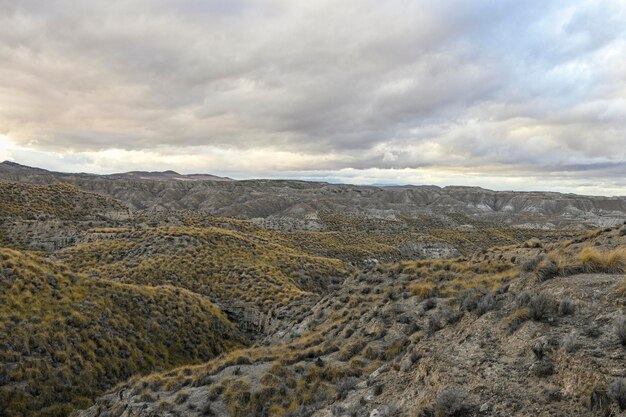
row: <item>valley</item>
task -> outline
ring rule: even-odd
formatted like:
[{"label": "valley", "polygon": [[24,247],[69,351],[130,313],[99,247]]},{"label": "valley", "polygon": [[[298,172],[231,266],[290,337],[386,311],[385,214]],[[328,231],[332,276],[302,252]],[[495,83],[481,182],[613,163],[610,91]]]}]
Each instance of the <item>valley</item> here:
[{"label": "valley", "polygon": [[598,197],[556,193],[493,191],[475,187],[380,187],[279,180],[236,180],[208,175],[183,175],[173,172],[136,172],[108,175],[58,173],[7,162],[0,164],[0,417],[299,416],[483,416],[618,415],[626,409],[626,197]]}]

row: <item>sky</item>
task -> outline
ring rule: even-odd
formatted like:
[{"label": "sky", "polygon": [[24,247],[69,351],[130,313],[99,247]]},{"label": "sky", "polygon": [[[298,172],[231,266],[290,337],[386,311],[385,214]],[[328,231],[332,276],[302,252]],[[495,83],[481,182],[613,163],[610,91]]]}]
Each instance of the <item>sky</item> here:
[{"label": "sky", "polygon": [[175,170],[182,173],[210,173],[238,178],[294,178],[368,184],[476,185],[494,189],[547,190],[602,195],[626,195],[626,0],[599,1],[503,0],[315,0],[89,0],[0,0],[0,159],[61,171],[107,173],[134,170]]}]

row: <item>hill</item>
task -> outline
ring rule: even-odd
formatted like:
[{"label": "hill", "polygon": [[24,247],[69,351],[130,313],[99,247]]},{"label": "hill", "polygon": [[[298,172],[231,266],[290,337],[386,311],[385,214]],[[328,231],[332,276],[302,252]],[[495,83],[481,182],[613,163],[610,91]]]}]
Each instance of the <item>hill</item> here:
[{"label": "hill", "polygon": [[34,220],[42,220],[53,218],[64,220],[73,219],[125,218],[129,216],[129,209],[116,200],[100,195],[83,191],[76,187],[66,183],[42,184],[44,185],[0,181],[0,218],[16,218]]},{"label": "hill", "polygon": [[495,248],[473,259],[400,262],[367,269],[347,279],[338,291],[319,300],[304,316],[295,316],[282,332],[269,336],[263,345],[234,352],[201,365],[131,379],[118,391],[102,396],[91,409],[76,413],[77,417],[101,417],[118,408],[140,417],[156,415],[223,416],[461,416],[496,415],[535,416],[564,415],[576,416],[615,415],[626,408],[624,378],[626,319],[623,312],[626,264],[626,229],[606,229],[574,240],[549,243],[533,241],[525,245]]},{"label": "hill", "polygon": [[129,209],[120,202],[109,197],[83,191],[72,185],[66,183],[38,184],[21,183],[0,181],[0,245],[18,248],[52,251],[74,243],[87,228],[112,226],[131,220],[132,214]]},{"label": "hill", "polygon": [[[295,181],[183,181],[174,173],[133,173],[116,178],[86,174],[62,174],[11,164],[0,164],[0,188],[0,416],[65,416],[80,408],[79,417],[216,415],[225,416],[345,416],[574,415],[618,415],[623,367],[624,304],[626,260],[626,226],[621,226],[623,199],[576,196],[553,193],[500,193],[473,187],[364,187]],[[615,226],[589,230],[598,223]]]},{"label": "hill", "polygon": [[338,260],[308,255],[268,239],[263,234],[247,233],[215,227],[185,227],[127,228],[94,229],[87,234],[82,243],[65,249],[58,253],[59,258],[74,270],[83,272],[97,279],[104,279],[143,285],[171,285],[186,289],[210,298],[228,311],[245,310],[246,322],[261,324],[272,318],[275,313],[295,301],[314,297],[327,291],[329,287],[339,285],[350,271],[350,267]]},{"label": "hill", "polygon": [[196,294],[169,286],[143,287],[106,281],[94,281],[72,272],[64,265],[44,260],[35,255],[0,247],[0,416],[66,416],[72,408],[88,405],[93,396],[133,375],[185,364],[202,362],[241,345],[241,340],[234,326],[216,306]]}]

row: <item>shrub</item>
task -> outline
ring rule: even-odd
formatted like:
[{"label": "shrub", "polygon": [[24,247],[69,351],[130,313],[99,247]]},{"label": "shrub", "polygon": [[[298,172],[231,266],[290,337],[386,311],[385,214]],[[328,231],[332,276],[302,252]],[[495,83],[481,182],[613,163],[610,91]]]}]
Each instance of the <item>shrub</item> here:
[{"label": "shrub", "polygon": [[516,299],[516,304],[518,308],[526,307],[529,303],[532,298],[533,294],[529,291],[525,290],[518,295]]},{"label": "shrub", "polygon": [[478,315],[482,315],[494,309],[496,305],[495,296],[494,298],[493,294],[490,293],[485,295],[479,300],[476,310],[478,314]]},{"label": "shrub", "polygon": [[582,250],[578,256],[578,259],[582,266],[582,268],[585,272],[594,273],[621,273],[626,271],[626,248],[619,248],[609,252],[601,252],[594,248],[588,247]]},{"label": "shrub", "polygon": [[539,264],[536,270],[537,278],[541,281],[545,281],[553,278],[557,276],[562,275],[562,269],[555,259],[543,259]]},{"label": "shrub", "polygon": [[545,351],[544,346],[542,343],[537,343],[533,345],[532,350],[532,351],[538,361],[543,359],[545,355]]},{"label": "shrub", "polygon": [[365,341],[359,339],[348,343],[344,348],[339,351],[337,356],[340,361],[346,361],[350,359],[362,351],[365,346]]},{"label": "shrub", "polygon": [[189,397],[189,392],[185,390],[181,390],[177,395],[175,399],[175,403],[177,404],[181,404],[185,402]]},{"label": "shrub", "polygon": [[463,391],[454,387],[447,388],[437,394],[433,408],[434,412],[434,417],[450,417],[460,415],[468,409],[469,407],[467,403],[467,394]]},{"label": "shrub", "polygon": [[540,248],[543,246],[542,245],[541,241],[537,238],[531,238],[531,239],[527,241],[524,243],[523,247],[528,248]]},{"label": "shrub", "polygon": [[513,333],[520,328],[523,323],[530,319],[530,316],[528,308],[520,308],[510,315],[507,321],[508,321],[509,333]]},{"label": "shrub", "polygon": [[601,415],[608,415],[609,407],[609,397],[605,388],[600,386],[596,386],[593,390],[590,396],[590,410]]},{"label": "shrub", "polygon": [[424,300],[423,305],[424,311],[427,311],[432,309],[436,307],[437,305],[437,303],[435,299],[433,298],[428,298]]},{"label": "shrub", "polygon": [[574,313],[574,304],[572,300],[568,298],[563,298],[565,299],[562,299],[559,305],[558,312],[560,316],[570,315]]},{"label": "shrub", "polygon": [[575,332],[570,332],[563,340],[562,345],[565,350],[569,353],[571,353],[575,351],[578,347],[577,339],[576,336]]},{"label": "shrub", "polygon": [[626,273],[626,248],[622,247],[610,252],[607,256],[605,266],[608,273]]},{"label": "shrub", "polygon": [[543,377],[548,376],[553,374],[555,366],[553,361],[547,358],[543,358],[543,359],[533,364],[530,369],[532,374],[538,377]]},{"label": "shrub", "polygon": [[535,270],[544,258],[544,254],[542,254],[535,257],[529,259],[522,263],[521,268],[522,272],[531,272]]},{"label": "shrub", "polygon": [[539,294],[532,297],[528,305],[528,309],[530,316],[533,320],[540,321],[545,321],[552,317],[555,309],[554,302],[550,296],[543,294]]},{"label": "shrub", "polygon": [[460,309],[463,311],[469,311],[467,312],[475,311],[482,296],[480,292],[474,289],[466,289],[461,295],[459,300],[460,304]]},{"label": "shrub", "polygon": [[622,378],[615,378],[611,383],[608,388],[608,393],[609,397],[615,401],[618,405],[621,411],[624,411],[626,408],[626,379]]},{"label": "shrub", "polygon": [[626,347],[626,316],[621,316],[618,320],[616,327],[616,333],[621,344]]},{"label": "shrub", "polygon": [[349,377],[342,381],[341,382],[338,387],[337,392],[337,398],[340,400],[345,399],[349,391],[353,389],[359,382],[359,379],[355,377]]},{"label": "shrub", "polygon": [[428,325],[427,330],[430,335],[440,330],[445,327],[448,322],[449,315],[442,311],[437,311],[428,317]]},{"label": "shrub", "polygon": [[435,284],[426,282],[413,283],[415,284],[410,285],[409,289],[413,295],[417,296],[420,299],[424,300],[424,299],[436,296],[438,292],[438,288]]},{"label": "shrub", "polygon": [[619,296],[625,297],[626,295],[626,280],[625,280],[617,287],[616,291]]}]

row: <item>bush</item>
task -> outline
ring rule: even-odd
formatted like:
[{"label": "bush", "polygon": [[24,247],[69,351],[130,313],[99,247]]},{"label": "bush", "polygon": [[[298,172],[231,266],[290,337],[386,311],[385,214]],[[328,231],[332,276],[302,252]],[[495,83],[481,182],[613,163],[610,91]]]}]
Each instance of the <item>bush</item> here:
[{"label": "bush", "polygon": [[555,307],[553,299],[547,295],[543,294],[539,294],[532,297],[528,305],[528,309],[530,316],[533,320],[540,321],[545,321],[551,318],[554,314]]},{"label": "bush", "polygon": [[467,411],[469,407],[467,403],[467,394],[463,391],[457,388],[451,387],[453,388],[447,388],[438,393],[433,407],[434,413],[434,417],[449,417],[462,415],[463,412]]},{"label": "bush", "polygon": [[493,294],[490,293],[485,295],[479,300],[476,310],[478,314],[478,315],[482,315],[494,309],[496,305],[495,296],[494,298]]},{"label": "bush", "polygon": [[428,298],[424,300],[423,305],[424,311],[427,311],[432,309],[436,307],[437,305],[437,303],[435,299],[433,298]]},{"label": "bush", "polygon": [[548,376],[553,374],[555,366],[553,361],[547,358],[545,358],[535,363],[531,366],[530,370],[532,374],[538,377],[543,377]]},{"label": "bush", "polygon": [[596,386],[593,390],[590,396],[590,410],[595,413],[602,415],[608,415],[609,407],[609,398],[607,392],[605,388],[600,386]]},{"label": "bush", "polygon": [[445,327],[448,323],[449,315],[445,312],[441,311],[437,311],[430,316],[429,316],[428,320],[427,333],[432,334],[440,330]]},{"label": "bush", "polygon": [[626,379],[622,378],[615,378],[611,383],[608,388],[608,393],[609,397],[615,401],[618,405],[621,411],[624,411],[626,408]]},{"label": "bush", "polygon": [[350,359],[362,351],[365,346],[365,341],[358,339],[347,344],[338,353],[337,358],[342,361],[346,361]]},{"label": "bush", "polygon": [[467,289],[460,295],[459,302],[461,311],[469,311],[467,312],[475,311],[482,296],[480,292],[474,289]]},{"label": "bush", "polygon": [[531,272],[535,270],[544,258],[544,254],[542,254],[530,259],[529,259],[522,263],[521,268],[522,272]]},{"label": "bush", "polygon": [[559,305],[558,312],[560,316],[570,315],[574,313],[574,304],[572,300],[568,298],[563,298],[565,299],[562,299]]},{"label": "bush", "polygon": [[626,316],[621,316],[618,320],[616,327],[616,333],[621,344],[626,347]]},{"label": "bush", "polygon": [[528,248],[540,248],[543,246],[542,245],[541,241],[537,238],[531,238],[531,239],[527,241],[524,243],[523,247]]},{"label": "bush", "polygon": [[571,353],[578,349],[578,344],[575,332],[570,332],[563,340],[562,345],[565,350],[569,353]]},{"label": "bush", "polygon": [[513,313],[509,316],[508,321],[509,333],[513,333],[522,326],[523,323],[530,319],[530,314],[529,316],[528,308],[520,308]]},{"label": "bush", "polygon": [[518,295],[516,299],[516,304],[518,308],[526,307],[529,303],[532,298],[533,294],[529,291],[525,290]]},{"label": "bush", "polygon": [[537,343],[533,345],[532,350],[532,351],[535,356],[537,360],[541,360],[544,358],[545,354],[545,349],[543,344],[541,343]]},{"label": "bush", "polygon": [[626,272],[626,248],[619,248],[609,252],[601,252],[594,248],[587,247],[582,250],[578,256],[580,262],[584,271],[591,273],[609,273],[613,274]]},{"label": "bush", "polygon": [[551,279],[560,275],[562,275],[562,270],[558,263],[553,259],[543,259],[539,264],[536,270],[537,278],[538,276],[539,281],[545,281]]}]

